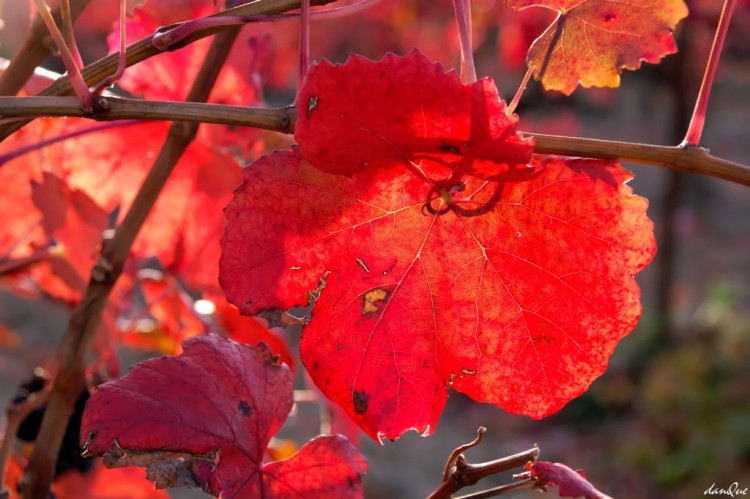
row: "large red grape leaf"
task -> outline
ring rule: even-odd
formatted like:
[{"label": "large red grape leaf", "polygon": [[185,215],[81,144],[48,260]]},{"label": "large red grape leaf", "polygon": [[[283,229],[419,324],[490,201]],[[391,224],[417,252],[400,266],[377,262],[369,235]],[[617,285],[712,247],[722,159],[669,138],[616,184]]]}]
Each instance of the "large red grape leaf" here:
[{"label": "large red grape leaf", "polygon": [[301,341],[301,358],[317,385],[372,437],[395,438],[408,429],[429,432],[434,428],[451,386],[478,400],[492,402],[510,411],[540,418],[556,411],[587,388],[604,370],[618,340],[634,328],[641,310],[633,274],[650,262],[655,250],[651,223],[645,215],[647,203],[624,184],[632,175],[614,162],[541,156],[535,160],[539,174],[526,182],[496,183],[470,178],[457,185],[439,183],[451,174],[438,167],[423,166],[439,191],[403,165],[365,170],[349,179],[321,172],[304,161],[298,149],[263,157],[245,169],[245,180],[226,209],[229,224],[222,243],[220,279],[229,299],[248,315],[270,307],[286,308],[306,303],[323,275],[325,282]]},{"label": "large red grape leaf", "polygon": [[528,53],[527,64],[534,67],[534,77],[540,80],[546,89],[558,90],[568,95],[572,93],[580,82],[583,87],[619,87],[621,69],[638,69],[643,61],[656,64],[663,56],[677,52],[677,48],[672,34],[675,25],[689,13],[683,0],[506,0],[506,4],[516,10],[532,7],[544,7],[558,12],[558,17],[534,43]]},{"label": "large red grape leaf", "polygon": [[[525,170],[532,153],[533,140],[523,138],[516,131],[518,116],[505,114],[505,103],[500,100],[493,80],[484,79],[470,85],[464,85],[455,71],[445,71],[441,65],[432,63],[417,49],[402,57],[391,54],[376,62],[353,54],[344,65],[333,65],[325,60],[309,70],[297,100],[298,118],[295,127],[295,136],[304,157],[317,167],[329,173],[352,175],[369,165],[375,167],[399,162],[418,166],[424,163],[442,164],[460,173],[485,178],[495,178],[513,169]],[[356,147],[341,147],[342,144],[356,144]]]},{"label": "large red grape leaf", "polygon": [[[135,365],[127,376],[101,386],[88,402],[81,427],[81,440],[85,445],[85,455],[103,455],[108,466],[115,467],[133,465],[148,466],[147,476],[160,487],[182,485],[200,486],[206,491],[226,498],[265,497],[290,497],[291,491],[297,491],[295,497],[360,497],[362,493],[361,477],[366,471],[366,463],[357,451],[340,436],[331,436],[315,439],[286,461],[263,463],[264,453],[272,436],[281,427],[293,405],[293,380],[289,369],[277,363],[271,351],[264,345],[250,347],[210,334],[194,337],[183,342],[183,355],[148,360]],[[133,420],[133,414],[141,415],[137,423]]]}]

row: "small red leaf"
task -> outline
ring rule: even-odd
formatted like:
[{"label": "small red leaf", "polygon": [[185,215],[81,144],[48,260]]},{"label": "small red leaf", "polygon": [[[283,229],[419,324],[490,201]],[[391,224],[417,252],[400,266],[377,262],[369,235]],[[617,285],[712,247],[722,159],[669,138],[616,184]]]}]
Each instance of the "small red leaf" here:
[{"label": "small red leaf", "polygon": [[[518,120],[517,115],[505,115],[505,103],[499,99],[493,80],[485,79],[470,85],[462,84],[457,73],[445,70],[438,64],[432,63],[417,49],[402,57],[391,54],[376,62],[353,54],[344,65],[333,65],[325,60],[309,70],[298,98],[298,118],[295,128],[295,137],[305,158],[317,167],[329,173],[352,175],[365,167],[398,164],[419,167],[424,163],[443,165],[459,173],[485,178],[495,178],[519,168],[523,171],[531,157],[533,140],[523,138],[516,131]],[[342,147],[342,144],[356,144],[356,147]]]},{"label": "small red leaf", "polygon": [[[138,363],[125,378],[102,385],[88,402],[81,427],[81,439],[88,455],[103,455],[109,467],[136,465],[148,467],[147,476],[161,488],[168,486],[198,486],[213,494],[228,498],[261,497],[286,497],[290,489],[306,497],[361,497],[361,477],[366,470],[366,464],[356,451],[340,437],[323,437],[287,461],[263,465],[263,457],[271,437],[281,426],[292,407],[293,383],[289,369],[275,362],[272,352],[264,345],[254,348],[209,334],[192,338],[183,343],[184,353],[177,357],[163,357]],[[311,459],[315,459],[315,472],[310,473]]]},{"label": "small red leaf", "polygon": [[647,203],[623,184],[633,176],[614,162],[539,156],[534,162],[540,174],[525,182],[494,183],[472,178],[456,183],[449,170],[423,165],[432,185],[406,167],[367,169],[349,179],[324,173],[306,163],[297,148],[262,158],[244,170],[245,180],[226,209],[228,226],[223,239],[220,278],[229,300],[249,315],[271,307],[287,308],[307,302],[323,277],[325,282],[301,341],[301,358],[317,385],[373,438],[395,438],[408,429],[430,432],[436,424],[451,386],[470,396],[534,418],[546,417],[583,392],[604,370],[617,342],[635,326],[641,310],[633,274],[650,262],[655,250],[651,223],[645,215]]},{"label": "small red leaf", "polygon": [[42,215],[42,225],[49,240],[54,241],[59,249],[49,260],[54,277],[46,267],[35,267],[32,271],[42,287],[49,293],[54,296],[70,302],[78,302],[88,282],[90,273],[98,255],[97,248],[101,243],[104,230],[107,226],[108,214],[83,191],[70,189],[65,181],[50,172],[43,172],[41,182],[32,181],[32,198],[35,205]]},{"label": "small red leaf", "polygon": [[169,499],[169,494],[164,491],[155,490],[153,483],[145,479],[143,471],[133,468],[107,469],[100,462],[96,462],[94,468],[84,473],[75,470],[71,470],[61,475],[53,484],[52,489],[57,499],[116,499],[120,498],[135,499]]},{"label": "small red leaf", "polygon": [[580,470],[576,471],[561,463],[555,463],[542,461],[528,462],[525,467],[537,480],[537,485],[555,485],[559,487],[559,493],[560,497],[583,497],[586,499],[611,499],[610,497],[597,490],[586,478]]},{"label": "small red leaf", "polygon": [[367,463],[361,455],[342,435],[317,437],[306,444],[294,455],[288,459],[267,464],[263,470],[268,479],[268,487],[264,492],[263,497],[294,497],[344,499],[362,496],[362,486],[358,474],[363,474],[367,468]]}]

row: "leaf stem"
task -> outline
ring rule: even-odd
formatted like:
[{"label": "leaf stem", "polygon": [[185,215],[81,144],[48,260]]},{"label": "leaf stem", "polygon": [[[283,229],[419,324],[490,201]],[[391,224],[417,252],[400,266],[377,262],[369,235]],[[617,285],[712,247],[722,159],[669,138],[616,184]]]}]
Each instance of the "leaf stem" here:
[{"label": "leaf stem", "polygon": [[477,77],[472,48],[472,30],[471,7],[471,0],[453,0],[454,9],[456,17],[461,53],[461,73],[462,79],[465,84],[476,83]]},{"label": "leaf stem", "polygon": [[300,36],[299,62],[297,88],[295,102],[296,102],[302,88],[303,82],[308,70],[310,62],[310,0],[301,0]]},{"label": "leaf stem", "polygon": [[103,91],[121,78],[124,73],[126,66],[126,22],[127,0],[121,0],[120,4],[119,23],[119,55],[117,68],[114,73],[106,78],[95,87],[93,94],[96,95],[100,95]]},{"label": "leaf stem", "polygon": [[168,50],[190,36],[194,33],[203,31],[207,29],[220,28],[225,28],[259,22],[271,22],[296,18],[297,14],[269,14],[265,15],[208,17],[187,21],[170,29],[163,29],[154,34],[152,41],[153,46],[162,51]]},{"label": "leaf stem", "polygon": [[68,46],[53,17],[49,8],[46,4],[45,0],[36,0],[37,7],[40,15],[44,21],[59,52],[74,90],[79,99],[83,109],[89,111],[92,109],[92,95],[81,73],[77,62],[74,55]]},{"label": "leaf stem", "polygon": [[63,38],[73,57],[74,62],[78,68],[83,67],[83,64],[81,56],[75,40],[74,31],[74,21],[71,9],[70,0],[61,0],[60,5],[62,17],[63,34]]},{"label": "leaf stem", "polygon": [[737,0],[725,0],[717,28],[704,75],[699,92],[693,114],[684,139],[681,145],[686,146],[699,144],[704,127],[710,94],[718,67],[721,53],[732,16]]},{"label": "leaf stem", "polygon": [[511,102],[508,106],[506,110],[506,114],[510,115],[514,112],[527,86],[529,80],[533,73],[535,67],[534,65],[530,65],[518,89]]},{"label": "leaf stem", "polygon": [[[0,95],[15,95],[33,74],[35,69],[51,54],[51,38],[42,17],[38,15],[31,27],[21,47],[5,70],[0,76]],[[81,13],[91,0],[70,0],[71,18],[75,20]],[[61,21],[61,4],[52,10],[52,16],[56,22]]]},{"label": "leaf stem", "polygon": [[[26,485],[22,494],[25,499],[44,499],[48,497],[56,460],[65,430],[75,402],[85,382],[85,369],[90,345],[95,334],[110,293],[121,273],[135,238],[180,157],[197,133],[198,123],[175,122],[171,127],[166,140],[152,168],[144,181],[123,221],[116,230],[113,238],[105,243],[99,260],[93,270],[84,298],[72,314],[63,340],[60,367],[40,431],[25,473],[22,480]],[[218,35],[212,43],[188,96],[191,101],[206,100],[240,28],[234,28]]]}]

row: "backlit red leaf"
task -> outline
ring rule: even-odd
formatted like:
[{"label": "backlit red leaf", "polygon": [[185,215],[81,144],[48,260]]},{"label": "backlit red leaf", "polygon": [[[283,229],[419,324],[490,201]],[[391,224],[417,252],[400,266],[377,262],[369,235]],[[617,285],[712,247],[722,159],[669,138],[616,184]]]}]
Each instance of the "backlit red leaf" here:
[{"label": "backlit red leaf", "polygon": [[145,479],[144,474],[141,470],[133,468],[107,469],[98,461],[92,469],[84,473],[72,470],[61,475],[53,484],[52,488],[57,499],[169,499],[169,495],[165,491],[155,490],[153,483]]},{"label": "backlit red leaf", "polygon": [[546,89],[558,90],[566,94],[571,94],[579,83],[583,86],[619,87],[621,69],[638,69],[642,62],[657,63],[664,56],[678,51],[672,33],[677,23],[688,14],[687,8],[683,0],[506,0],[506,4],[516,10],[532,7],[544,7],[558,12],[558,17],[534,43],[528,53],[527,64],[534,67],[534,76],[541,81]]},{"label": "backlit red leaf", "polygon": [[[500,101],[493,80],[485,79],[470,85],[463,85],[455,71],[445,71],[439,64],[431,63],[420,51],[414,50],[402,57],[391,54],[376,62],[353,54],[344,65],[333,65],[325,60],[311,69],[306,77],[297,102],[299,117],[295,126],[295,137],[305,158],[317,167],[329,173],[352,175],[367,166],[377,167],[397,163],[418,167],[425,163],[443,165],[459,173],[485,178],[495,178],[518,167],[524,171],[532,153],[533,140],[523,138],[516,131],[518,119],[517,115],[506,115],[504,102]],[[346,144],[356,144],[356,147],[341,147]]]},{"label": "backlit red leaf", "polygon": [[90,272],[98,256],[97,248],[101,242],[108,217],[107,213],[84,192],[70,189],[62,179],[51,173],[43,172],[41,182],[32,182],[32,200],[42,216],[41,222],[48,240],[57,248],[49,260],[53,276],[47,266],[39,266],[32,269],[40,285],[49,293],[64,300],[75,303],[81,298],[89,279]]},{"label": "backlit red leaf", "polygon": [[450,385],[470,396],[537,419],[549,415],[583,392],[604,370],[618,340],[634,328],[641,311],[633,275],[650,261],[655,250],[651,223],[645,215],[647,203],[623,184],[632,176],[615,162],[538,156],[534,162],[539,174],[526,182],[498,183],[469,178],[457,183],[443,167],[422,165],[433,186],[403,165],[365,170],[349,179],[324,173],[306,163],[297,149],[263,157],[245,169],[245,180],[226,209],[228,227],[222,242],[221,281],[229,300],[249,315],[270,307],[286,308],[307,303],[322,277],[326,281],[301,340],[301,358],[317,385],[372,437],[395,438],[408,429],[431,432],[443,408]]},{"label": "backlit red leaf", "polygon": [[[0,178],[8,180],[8,193],[7,202],[13,221],[0,237],[0,251],[15,244],[20,234],[31,229],[39,217],[34,209],[29,210],[30,196],[27,200],[22,197],[29,189],[21,187],[47,170],[62,178],[72,191],[87,195],[108,213],[120,207],[120,217],[124,215],[160,149],[168,130],[168,123],[151,122],[141,124],[103,129],[71,138],[28,153],[10,161],[0,169]],[[139,256],[157,256],[170,272],[181,277],[189,287],[212,293],[220,293],[217,281],[220,249],[218,241],[225,223],[221,210],[231,197],[231,191],[241,180],[240,168],[235,158],[200,142],[193,142],[180,160],[137,238],[132,251]],[[2,144],[0,151],[5,152],[40,140],[53,138],[61,134],[82,132],[92,128],[91,122],[83,120],[69,119],[65,120],[37,120],[22,130],[23,134],[13,136]]]},{"label": "backlit red leaf", "polygon": [[[358,497],[362,494],[361,477],[366,470],[366,462],[341,436],[322,437],[309,443],[287,461],[264,464],[263,457],[271,437],[281,426],[292,407],[293,380],[288,368],[275,362],[272,352],[264,345],[254,348],[209,334],[195,337],[183,342],[183,355],[148,360],[134,366],[128,376],[101,386],[87,404],[81,428],[81,439],[88,455],[103,455],[107,465],[113,467],[136,465],[148,467],[147,476],[160,486],[198,486],[214,495],[228,498],[265,497],[289,497],[291,490],[303,497]],[[132,418],[133,413],[140,415],[137,424]]]}]

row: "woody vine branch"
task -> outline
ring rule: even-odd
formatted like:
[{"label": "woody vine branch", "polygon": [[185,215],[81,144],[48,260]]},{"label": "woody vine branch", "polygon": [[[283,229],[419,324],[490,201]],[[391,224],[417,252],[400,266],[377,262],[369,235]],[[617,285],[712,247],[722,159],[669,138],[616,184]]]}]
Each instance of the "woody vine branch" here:
[{"label": "woody vine branch", "polygon": [[[274,109],[187,102],[151,101],[110,97],[98,97],[93,113],[84,111],[75,97],[0,97],[0,115],[8,117],[75,116],[104,121],[131,119],[185,121],[255,127],[289,134],[293,133],[297,110],[291,108]],[[674,170],[711,176],[750,186],[750,167],[711,155],[706,149],[692,145],[668,146],[529,133],[536,141],[535,150],[539,153],[619,160],[666,167]]]}]

